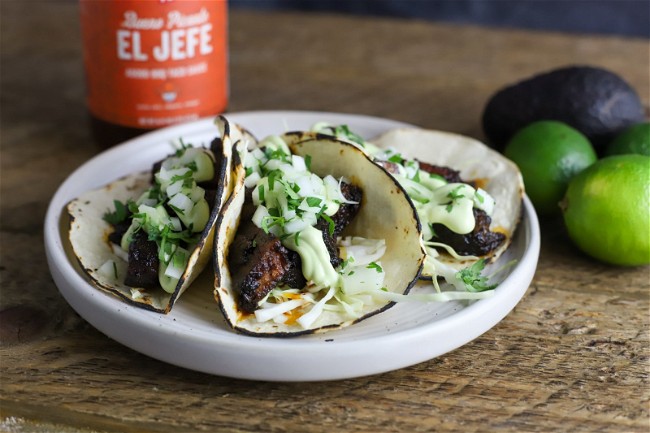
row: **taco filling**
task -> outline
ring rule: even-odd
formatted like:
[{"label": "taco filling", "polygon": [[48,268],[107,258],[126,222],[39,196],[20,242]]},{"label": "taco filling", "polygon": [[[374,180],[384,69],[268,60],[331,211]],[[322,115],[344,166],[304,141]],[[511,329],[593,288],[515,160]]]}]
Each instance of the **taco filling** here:
[{"label": "taco filling", "polygon": [[165,313],[169,312],[175,301],[205,267],[211,255],[214,228],[221,205],[227,194],[229,156],[223,150],[230,147],[228,136],[223,134],[213,141],[210,149],[181,143],[175,153],[154,164],[151,171],[127,176],[96,190],[89,191],[68,204],[67,209],[71,218],[69,236],[73,251],[82,267],[96,286],[137,306]]},{"label": "taco filling", "polygon": [[[313,132],[331,135],[354,144],[374,159],[375,163],[383,167],[403,186],[416,208],[422,227],[422,233],[427,252],[427,258],[422,275],[426,277],[436,277],[441,277],[458,288],[463,287],[470,291],[484,291],[495,286],[462,282],[461,270],[474,273],[483,269],[487,261],[496,259],[507,247],[519,217],[521,197],[523,193],[523,184],[515,166],[477,142],[468,138],[434,131],[413,130],[394,130],[375,140],[367,141],[344,125],[333,126],[323,122],[313,126]],[[472,166],[466,172],[481,173],[472,180],[465,180],[459,171],[444,162],[455,162],[462,156],[471,162],[461,162],[463,166]],[[487,189],[493,190],[499,199],[498,201]],[[496,211],[497,225],[493,220]],[[485,168],[478,170],[482,163]]]},{"label": "taco filling", "polygon": [[[405,293],[416,280],[423,257],[414,213],[402,191],[391,179],[354,147],[335,140],[302,142],[291,147],[277,135],[261,140],[256,148],[243,152],[242,167],[244,174],[240,188],[241,206],[229,202],[224,214],[226,220],[237,213],[238,222],[229,224],[237,230],[230,240],[225,241],[224,254],[218,262],[216,295],[228,320],[238,330],[256,334],[301,333],[346,325],[383,310],[391,303],[387,292]],[[376,178],[380,180],[378,188],[390,186],[384,193],[395,197],[384,198],[381,203],[369,205],[368,188]],[[394,263],[399,252],[387,253],[389,244],[405,248],[402,253],[411,259],[410,263]],[[387,201],[393,201],[385,210],[385,222],[377,207]],[[401,267],[404,273],[399,276],[388,276],[390,269]],[[227,236],[228,229],[218,229],[217,249],[221,244],[219,236]],[[404,241],[395,241],[399,235],[411,240],[412,244],[407,247]],[[398,227],[389,227],[397,218],[401,219]],[[374,191],[369,196],[378,196],[382,192]],[[403,228],[403,233],[392,233],[396,229]],[[344,168],[338,170],[329,170],[337,165]],[[311,170],[318,160],[318,169]]]},{"label": "taco filling", "polygon": [[[154,165],[152,172],[151,186],[136,199],[128,199],[125,203],[115,200],[115,210],[104,215],[104,220],[114,227],[108,238],[116,254],[126,258],[127,266],[123,276],[125,285],[136,288],[151,289],[161,288],[168,293],[173,293],[188,264],[191,249],[197,244],[210,216],[210,210],[214,205],[218,185],[214,167],[214,154],[206,148],[182,147],[173,155]],[[109,261],[106,266],[111,268],[115,265]]]},{"label": "taco filling", "polygon": [[[381,239],[342,239],[341,234],[358,212],[363,194],[362,190],[343,178],[336,179],[329,174],[322,178],[309,171],[310,159],[292,154],[286,144],[275,136],[260,143],[260,147],[247,154],[244,163],[246,174],[246,196],[241,216],[242,221],[229,254],[229,262],[234,270],[233,281],[241,311],[256,314],[257,320],[274,319],[287,320],[284,314],[311,303],[310,314],[303,314],[295,320],[305,328],[315,320],[327,301],[333,298],[343,301],[339,308],[345,313],[344,303],[351,311],[355,308],[344,301],[345,295],[350,293],[357,279],[356,273],[366,274],[364,284],[370,290],[381,290],[384,277],[380,259],[385,249],[385,241]],[[371,254],[364,254],[366,249],[353,248],[364,245],[371,250],[376,261],[367,262]]]}]

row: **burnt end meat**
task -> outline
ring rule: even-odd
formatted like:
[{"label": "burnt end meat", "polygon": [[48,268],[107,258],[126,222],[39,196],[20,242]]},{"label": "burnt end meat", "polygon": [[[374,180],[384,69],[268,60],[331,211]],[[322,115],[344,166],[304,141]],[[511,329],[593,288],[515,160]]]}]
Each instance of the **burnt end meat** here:
[{"label": "burnt end meat", "polygon": [[159,287],[158,272],[159,267],[158,250],[156,242],[148,240],[148,236],[144,231],[140,230],[135,233],[129,246],[128,257],[128,266],[127,273],[124,284],[131,287],[152,288]]},{"label": "burnt end meat", "polygon": [[298,254],[282,246],[280,239],[271,234],[267,234],[253,223],[252,218],[256,208],[252,201],[251,195],[252,189],[247,189],[245,201],[241,213],[238,231],[228,254],[229,267],[233,270],[233,287],[238,293],[238,303],[241,310],[248,313],[254,312],[257,308],[260,301],[274,288],[282,283],[291,287],[300,288],[305,286],[306,282],[302,275],[300,259]]},{"label": "burnt end meat", "polygon": [[[446,244],[450,246],[460,255],[469,255],[482,256],[487,254],[500,246],[505,241],[505,235],[501,233],[491,232],[489,228],[492,219],[482,210],[474,208],[473,213],[475,221],[475,227],[473,231],[464,235],[459,234],[452,231],[442,224],[434,224],[432,227],[435,234],[435,240]],[[460,172],[449,167],[434,165],[422,162],[419,162],[420,169],[426,172],[439,175],[445,179],[448,183],[464,183],[476,187],[475,182],[466,181],[461,178]]]},{"label": "burnt end meat", "polygon": [[360,209],[363,193],[361,188],[349,183],[342,182],[340,186],[343,195],[348,201],[352,201],[355,203],[345,203],[341,204],[336,214],[331,217],[335,226],[333,235],[335,238],[341,234],[344,229],[354,218]]},{"label": "burnt end meat", "polygon": [[[292,288],[303,288],[307,283],[302,271],[302,264],[299,254],[283,246],[280,239],[263,231],[253,223],[252,218],[256,208],[252,200],[252,189],[248,188],[240,216],[240,223],[237,233],[228,253],[229,267],[232,271],[233,286],[238,295],[238,305],[243,312],[252,313],[257,309],[260,301],[274,288],[280,285],[285,285]],[[341,189],[345,198],[356,203],[342,204],[336,214],[331,217],[334,224],[334,232],[330,233],[329,222],[320,217],[315,227],[320,230],[330,257],[330,263],[335,267],[339,266],[341,261],[336,243],[336,238],[356,215],[359,209],[362,196],[361,188],[342,182]]]},{"label": "burnt end meat", "polygon": [[321,218],[316,222],[315,228],[321,231],[323,240],[325,245],[327,249],[330,260],[331,265],[335,268],[340,265],[342,261],[339,255],[339,251],[336,242],[336,237],[334,234],[330,234],[329,229],[329,222]]},{"label": "burnt end meat", "polygon": [[284,279],[289,270],[296,263],[291,263],[289,251],[283,246],[278,238],[267,234],[258,229],[256,234],[251,238],[236,239],[233,249],[229,255],[230,265],[234,272],[232,276],[233,280],[233,286],[239,293],[238,303],[241,310],[248,313],[254,312],[263,298]]},{"label": "burnt end meat", "polygon": [[122,221],[116,224],[112,224],[113,231],[108,235],[108,240],[113,243],[117,245],[121,245],[121,240],[123,236],[127,231],[131,224],[131,214],[129,210],[128,217]]},{"label": "burnt end meat", "polygon": [[468,183],[461,179],[460,172],[451,168],[445,166],[441,166],[429,164],[424,162],[418,161],[420,169],[425,172],[438,175],[444,178],[447,182],[452,183]]},{"label": "burnt end meat", "polygon": [[282,279],[281,283],[289,287],[301,289],[307,284],[307,282],[302,272],[302,264],[301,259],[298,253],[287,249],[288,255],[288,267]]},{"label": "burnt end meat", "polygon": [[449,245],[460,255],[469,255],[482,256],[492,251],[498,247],[505,241],[505,234],[490,231],[489,227],[492,219],[483,211],[475,208],[473,211],[476,223],[473,231],[464,235],[459,234],[452,231],[442,224],[433,224],[434,240]]},{"label": "burnt end meat", "polygon": [[357,214],[361,205],[362,195],[362,190],[358,187],[349,183],[341,182],[341,192],[346,199],[356,203],[345,203],[341,204],[337,212],[330,217],[334,224],[334,228],[331,234],[329,222],[322,218],[318,219],[315,228],[321,231],[323,240],[329,255],[331,265],[335,268],[341,264],[342,260],[340,256],[336,240],[337,238]]}]

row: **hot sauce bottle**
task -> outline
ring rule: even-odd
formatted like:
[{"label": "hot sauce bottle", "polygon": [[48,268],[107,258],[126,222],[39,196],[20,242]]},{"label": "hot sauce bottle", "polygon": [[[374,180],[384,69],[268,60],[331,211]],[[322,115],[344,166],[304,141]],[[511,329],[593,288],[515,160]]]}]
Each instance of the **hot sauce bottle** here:
[{"label": "hot sauce bottle", "polygon": [[95,140],[102,146],[110,146],[148,131],[173,124],[190,121],[224,112],[228,101],[227,55],[227,0],[80,0],[81,23],[88,106]]}]

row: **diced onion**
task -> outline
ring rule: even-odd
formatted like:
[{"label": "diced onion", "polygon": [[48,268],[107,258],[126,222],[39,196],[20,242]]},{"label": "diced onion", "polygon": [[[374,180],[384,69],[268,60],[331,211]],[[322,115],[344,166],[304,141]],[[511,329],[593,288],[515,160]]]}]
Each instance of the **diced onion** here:
[{"label": "diced onion", "polygon": [[170,278],[177,280],[182,276],[185,270],[187,262],[188,254],[187,250],[180,247],[177,247],[174,253],[165,270],[164,275]]},{"label": "diced onion", "polygon": [[191,193],[190,191],[189,197],[192,201],[192,202],[196,203],[203,199],[205,196],[205,190],[202,188],[197,186],[197,187],[192,188]]},{"label": "diced onion", "polygon": [[265,206],[259,205],[261,206],[258,206],[252,218],[253,223],[258,227],[262,228],[262,222],[265,217],[269,216],[268,210]]},{"label": "diced onion", "polygon": [[171,217],[170,220],[170,225],[173,231],[179,232],[182,231],[182,227],[180,219],[177,217]]},{"label": "diced onion", "polygon": [[[167,170],[165,167],[161,167],[160,171],[155,176],[163,183],[162,181],[167,181],[171,180],[174,176],[183,176],[191,170],[187,167],[180,168]],[[169,183],[168,181],[164,183]]]},{"label": "diced onion", "polygon": [[284,231],[288,234],[293,234],[301,231],[312,225],[303,219],[295,218],[284,224]]},{"label": "diced onion", "polygon": [[248,188],[255,187],[261,178],[260,174],[255,171],[246,177],[245,182],[245,187]]},{"label": "diced onion", "polygon": [[300,194],[305,197],[310,196],[316,196],[316,190],[309,176],[302,176],[298,178],[293,182],[300,188]]},{"label": "diced onion", "polygon": [[183,215],[189,215],[191,211],[194,204],[190,198],[183,194],[177,194],[169,200],[168,204],[172,207],[179,210]]},{"label": "diced onion", "polygon": [[306,164],[304,158],[298,155],[292,155],[292,164],[295,170],[302,172],[306,172],[307,170]]},{"label": "diced onion", "polygon": [[183,180],[179,180],[172,183],[167,187],[166,192],[169,197],[172,197],[177,194],[180,193],[183,188]]}]

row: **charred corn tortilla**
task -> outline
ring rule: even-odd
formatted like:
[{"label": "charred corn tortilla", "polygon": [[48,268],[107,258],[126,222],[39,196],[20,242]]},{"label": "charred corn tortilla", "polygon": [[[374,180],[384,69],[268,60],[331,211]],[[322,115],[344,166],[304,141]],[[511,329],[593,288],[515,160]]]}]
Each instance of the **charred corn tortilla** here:
[{"label": "charred corn tortilla", "polygon": [[457,134],[438,131],[413,128],[403,128],[390,131],[369,141],[381,149],[394,148],[405,158],[414,159],[430,164],[449,167],[460,172],[461,178],[466,181],[476,181],[496,202],[491,218],[490,230],[504,234],[506,239],[499,247],[482,257],[475,257],[460,259],[453,257],[442,250],[436,259],[456,269],[461,269],[483,258],[489,261],[494,261],[508,248],[521,217],[524,188],[522,177],[516,165],[502,155],[477,140]]},{"label": "charred corn tortilla", "polygon": [[[304,157],[309,156],[311,161],[311,171],[321,177],[328,174],[337,178],[344,177],[352,184],[362,189],[363,197],[358,214],[344,230],[343,235],[352,235],[372,239],[383,238],[386,243],[386,251],[381,261],[385,272],[384,286],[388,291],[401,294],[407,293],[417,280],[424,260],[424,251],[420,242],[420,228],[414,208],[400,185],[380,167],[372,162],[365,154],[353,145],[336,140],[331,137],[318,136],[296,141],[287,140],[291,153]],[[237,300],[238,294],[233,285],[232,273],[228,261],[228,255],[240,223],[240,217],[246,194],[244,185],[245,171],[239,154],[234,154],[233,193],[225,204],[217,225],[215,244],[215,297],[228,323],[236,330],[246,334],[266,336],[293,336],[307,333],[322,332],[347,326],[383,311],[394,304],[387,301],[376,302],[365,306],[357,317],[350,317],[335,311],[325,311],[309,326],[305,328],[292,321],[281,323],[272,321],[258,322],[254,315],[241,312]]]},{"label": "charred corn tortilla", "polygon": [[[93,285],[97,288],[116,296],[132,305],[162,313],[168,313],[178,298],[191,284],[211,260],[213,246],[215,225],[222,205],[230,194],[232,187],[230,177],[232,173],[231,164],[232,134],[240,139],[247,134],[239,130],[234,133],[221,119],[216,119],[218,137],[221,141],[222,153],[219,164],[214,171],[218,181],[217,191],[207,224],[200,234],[198,242],[191,249],[188,262],[173,292],[169,293],[161,288],[157,289],[145,289],[124,285],[127,263],[115,246],[107,239],[113,227],[104,220],[105,213],[113,209],[115,200],[123,202],[140,197],[150,186],[151,172],[145,172],[127,176],[96,190],[88,191],[70,202],[66,207],[70,218],[69,238],[74,254]],[[105,264],[111,262],[115,264],[114,272],[106,268]]]}]

